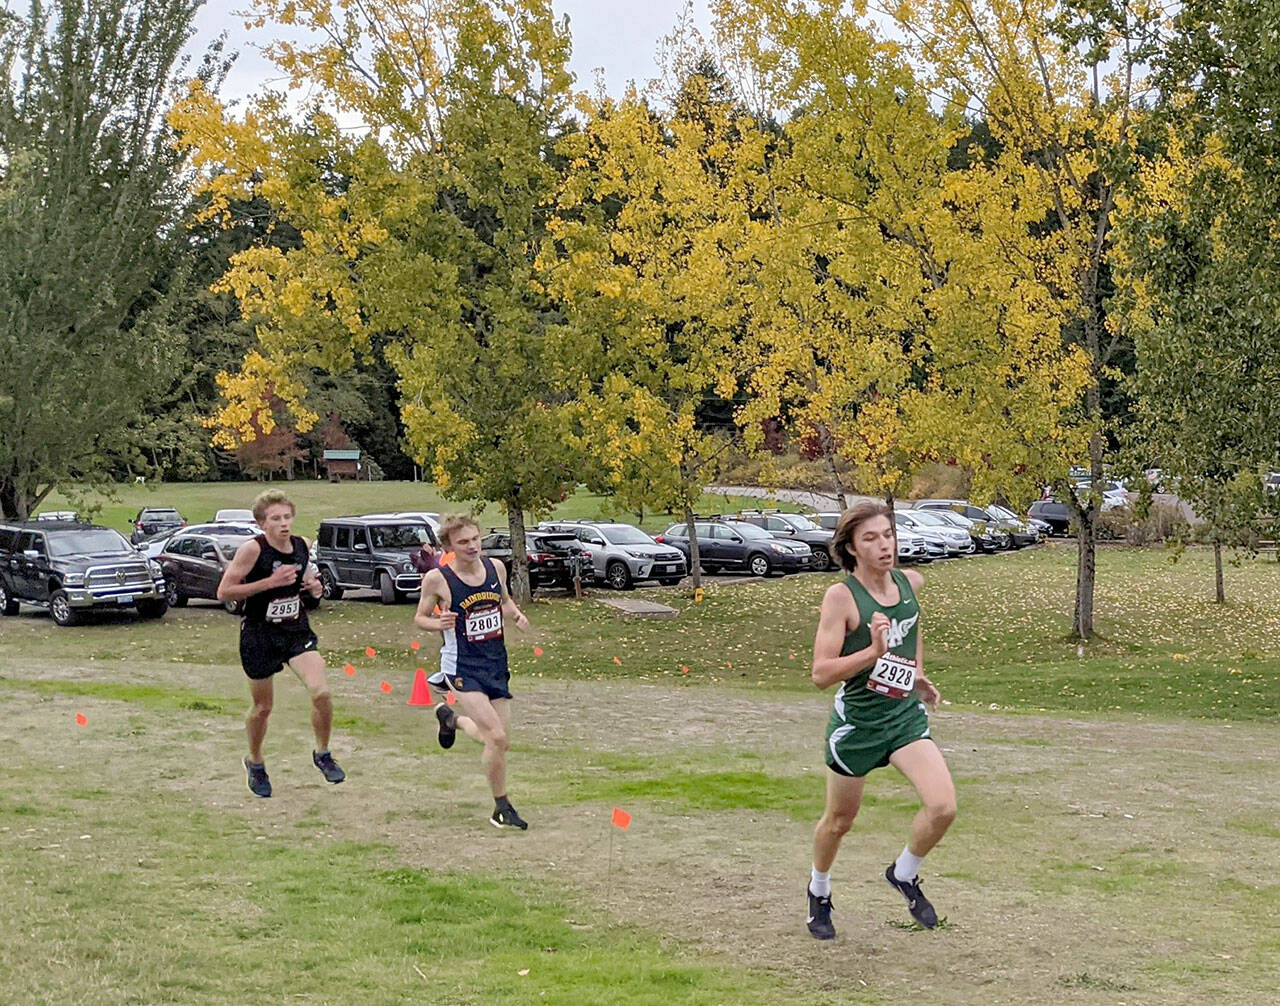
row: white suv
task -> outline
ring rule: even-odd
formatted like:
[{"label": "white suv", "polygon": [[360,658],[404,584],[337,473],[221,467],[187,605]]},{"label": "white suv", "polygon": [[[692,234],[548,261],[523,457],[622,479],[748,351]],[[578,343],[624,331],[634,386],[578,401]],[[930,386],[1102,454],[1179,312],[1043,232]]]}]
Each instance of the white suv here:
[{"label": "white suv", "polygon": [[538,525],[539,529],[573,533],[584,546],[591,560],[593,577],[618,590],[630,589],[637,582],[654,580],[665,586],[674,585],[687,574],[687,564],[684,555],[673,547],[655,542],[652,537],[632,525],[621,523],[574,520],[545,522]]}]

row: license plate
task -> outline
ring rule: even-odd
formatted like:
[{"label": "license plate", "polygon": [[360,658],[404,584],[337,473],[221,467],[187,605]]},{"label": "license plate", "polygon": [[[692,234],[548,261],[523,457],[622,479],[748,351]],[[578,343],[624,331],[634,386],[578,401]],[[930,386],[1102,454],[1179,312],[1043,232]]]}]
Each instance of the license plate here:
[{"label": "license plate", "polygon": [[121,605],[126,605],[134,603],[135,598],[134,595],[124,595],[117,597],[117,603]]}]

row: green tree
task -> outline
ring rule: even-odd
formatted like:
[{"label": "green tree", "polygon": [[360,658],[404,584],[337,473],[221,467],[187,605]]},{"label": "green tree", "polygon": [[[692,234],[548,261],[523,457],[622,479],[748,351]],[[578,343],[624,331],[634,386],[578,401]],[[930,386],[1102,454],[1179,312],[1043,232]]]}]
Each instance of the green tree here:
[{"label": "green tree", "polygon": [[[58,482],[105,482],[113,466],[141,462],[129,433],[149,396],[168,384],[183,360],[172,336],[180,321],[176,300],[187,266],[181,228],[190,175],[163,118],[199,4],[198,0],[125,0],[94,2],[32,2],[26,19],[0,11],[0,361],[0,515],[26,517]],[[213,50],[197,72],[212,87],[221,73]]]}]

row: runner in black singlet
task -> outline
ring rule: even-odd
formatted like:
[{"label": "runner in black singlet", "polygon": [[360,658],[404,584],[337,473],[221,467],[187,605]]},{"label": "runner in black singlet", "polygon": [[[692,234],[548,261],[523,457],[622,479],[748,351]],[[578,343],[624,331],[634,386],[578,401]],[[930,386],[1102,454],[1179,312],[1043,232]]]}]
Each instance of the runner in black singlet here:
[{"label": "runner in black singlet", "polygon": [[242,602],[243,614],[240,635],[241,662],[249,681],[253,706],[245,720],[250,753],[244,761],[249,789],[259,797],[271,797],[272,789],[263,761],[262,747],[273,702],[273,676],[287,663],[309,689],[312,703],[312,724],[316,740],[312,761],[330,783],[341,783],[346,775],[333,759],[328,747],[332,720],[332,705],[322,656],[316,650],[318,642],[308,623],[307,609],[317,607],[322,591],[318,577],[309,564],[309,551],[305,540],[290,533],[296,509],[283,492],[274,489],[258,495],[252,511],[264,532],[242,545],[226,570],[218,588],[218,600]]}]

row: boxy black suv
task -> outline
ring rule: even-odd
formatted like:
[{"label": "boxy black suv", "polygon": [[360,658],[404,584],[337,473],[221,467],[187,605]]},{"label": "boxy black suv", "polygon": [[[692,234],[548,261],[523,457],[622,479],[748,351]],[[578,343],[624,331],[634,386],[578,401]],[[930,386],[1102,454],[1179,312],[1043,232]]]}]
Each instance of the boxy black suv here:
[{"label": "boxy black suv", "polygon": [[803,515],[772,510],[743,510],[734,517],[727,518],[761,527],[776,538],[807,544],[811,551],[810,568],[819,571],[827,571],[833,564],[828,548],[834,536],[834,531],[826,529]]},{"label": "boxy black suv", "polygon": [[142,556],[114,529],[72,522],[36,521],[24,523],[0,524],[0,614],[18,614],[20,602],[47,608],[57,626],[74,625],[84,610],[132,607],[144,618],[160,618],[167,610],[164,581],[160,566]]},{"label": "boxy black suv", "polygon": [[349,589],[377,589],[383,604],[394,604],[404,601],[409,593],[419,592],[423,574],[414,566],[413,557],[425,541],[438,548],[438,539],[426,520],[380,516],[350,516],[323,520],[319,526],[314,553],[326,599],[338,600]]}]

